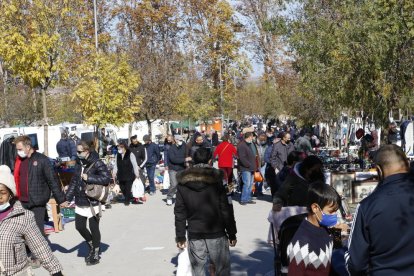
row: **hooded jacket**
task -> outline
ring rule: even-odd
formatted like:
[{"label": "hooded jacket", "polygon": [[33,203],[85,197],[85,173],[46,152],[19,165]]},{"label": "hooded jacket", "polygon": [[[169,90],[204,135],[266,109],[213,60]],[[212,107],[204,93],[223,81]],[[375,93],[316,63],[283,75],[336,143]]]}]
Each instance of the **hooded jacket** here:
[{"label": "hooded jacket", "polygon": [[175,217],[176,237],[176,242],[181,242],[186,240],[186,224],[188,224],[188,235],[189,239],[213,239],[222,237],[228,234],[229,240],[235,240],[237,232],[233,209],[227,198],[225,188],[222,181],[224,176],[222,171],[209,167],[200,167],[197,164],[195,167],[188,169],[177,174],[177,182],[178,180],[176,202],[174,210]]},{"label": "hooded jacket", "polygon": [[279,204],[283,206],[307,206],[307,197],[309,185],[309,182],[300,174],[299,170],[301,163],[297,163],[294,167],[292,173],[288,175],[279,190],[274,194],[273,199],[273,204]]},{"label": "hooded jacket", "polygon": [[[99,206],[99,201],[88,197],[85,192],[86,190],[86,184],[91,184],[102,185],[106,186],[110,184],[111,177],[107,167],[99,157],[98,153],[94,152],[91,152],[83,165],[78,158],[77,160],[74,174],[70,183],[66,196],[69,203],[75,196],[75,202],[77,206],[86,207],[91,206]],[[84,166],[84,171],[88,176],[87,181],[85,181],[81,178],[82,168]]]}]

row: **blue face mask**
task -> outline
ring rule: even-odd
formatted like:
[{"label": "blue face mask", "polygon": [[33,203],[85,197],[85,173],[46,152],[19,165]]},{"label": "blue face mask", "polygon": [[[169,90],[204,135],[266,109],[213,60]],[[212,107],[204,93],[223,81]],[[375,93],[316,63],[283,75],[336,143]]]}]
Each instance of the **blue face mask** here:
[{"label": "blue face mask", "polygon": [[[322,218],[319,222],[320,225],[323,226],[328,227],[332,227],[336,225],[337,223],[338,218],[336,213],[331,215],[326,214],[319,208],[320,209],[322,214]],[[319,221],[319,217],[317,215],[317,217]]]}]

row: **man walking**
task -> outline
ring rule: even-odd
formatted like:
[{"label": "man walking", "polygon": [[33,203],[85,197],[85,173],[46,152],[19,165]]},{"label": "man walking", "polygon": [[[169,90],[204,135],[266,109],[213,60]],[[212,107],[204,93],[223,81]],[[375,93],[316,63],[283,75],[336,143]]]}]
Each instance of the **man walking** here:
[{"label": "man walking", "polygon": [[385,145],[378,150],[375,160],[380,181],[375,190],[361,202],[357,208],[350,236],[349,250],[345,255],[346,264],[350,275],[414,275],[414,215],[412,211],[414,199],[414,184],[413,177],[409,172],[409,164],[404,153],[401,148],[395,145]]},{"label": "man walking", "polygon": [[271,183],[276,187],[273,187],[273,191],[277,191],[278,189],[281,185],[280,180],[278,175],[279,173],[287,163],[287,158],[290,153],[294,150],[294,146],[290,143],[291,139],[291,137],[289,133],[285,132],[281,134],[281,140],[275,144],[274,144],[271,155],[271,165],[273,168],[276,174],[275,183]]},{"label": "man walking", "polygon": [[168,156],[168,171],[170,179],[170,185],[167,196],[167,205],[172,205],[172,200],[176,193],[177,189],[177,173],[185,169],[186,147],[183,137],[180,135],[174,135],[175,144],[171,145],[168,151],[167,158]]},{"label": "man walking", "polygon": [[151,139],[150,135],[144,135],[143,138],[145,145],[145,150],[146,148],[148,158],[146,164],[146,169],[149,182],[149,194],[151,195],[155,195],[156,191],[155,183],[154,182],[155,172],[156,166],[161,159],[161,155],[160,152],[158,145],[153,143]]},{"label": "man walking", "polygon": [[252,190],[253,180],[253,173],[258,169],[256,155],[257,157],[257,151],[256,147],[254,143],[252,143],[253,139],[253,132],[248,132],[244,134],[244,141],[240,142],[238,146],[237,145],[237,150],[239,158],[238,162],[239,168],[242,177],[243,185],[240,203],[242,205],[251,204],[255,204],[256,202],[252,200],[252,195],[251,197]]},{"label": "man walking", "polygon": [[61,189],[48,157],[40,153],[36,152],[32,145],[30,137],[26,136],[19,136],[14,141],[18,155],[15,167],[14,174],[16,185],[17,195],[22,204],[25,209],[31,210],[34,214],[36,222],[42,234],[44,234],[44,226],[46,209],[46,205],[49,201],[51,192],[59,205],[65,202],[65,196]]},{"label": "man walking", "polygon": [[237,230],[232,206],[227,199],[226,192],[223,182],[223,172],[219,170],[212,168],[208,165],[211,155],[208,149],[204,148],[199,148],[194,155],[194,166],[177,174],[178,185],[177,192],[177,201],[174,209],[175,219],[176,238],[177,246],[182,249],[187,246],[186,231],[186,227],[188,223],[188,251],[193,275],[205,275],[205,266],[208,260],[215,268],[215,275],[226,276],[230,276],[230,260],[229,245],[233,247],[237,242],[236,236]]}]

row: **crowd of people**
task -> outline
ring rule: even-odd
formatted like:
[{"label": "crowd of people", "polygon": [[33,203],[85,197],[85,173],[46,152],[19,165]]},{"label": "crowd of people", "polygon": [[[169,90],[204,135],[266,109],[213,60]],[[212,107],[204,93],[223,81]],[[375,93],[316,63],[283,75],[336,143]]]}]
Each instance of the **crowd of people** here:
[{"label": "crowd of people", "polygon": [[[159,145],[153,142],[150,135],[143,135],[144,144],[139,143],[137,135],[130,137],[129,141],[119,140],[113,153],[115,166],[110,170],[100,157],[93,144],[77,139],[76,135],[62,136],[68,143],[57,143],[58,152],[64,151],[68,158],[76,162],[73,177],[64,193],[48,158],[33,148],[29,136],[18,136],[14,142],[17,154],[13,172],[6,166],[0,166],[0,271],[6,275],[22,275],[41,264],[53,275],[62,275],[62,267],[52,253],[46,241],[43,228],[47,203],[52,195],[61,207],[66,207],[75,202],[75,228],[88,245],[89,250],[85,260],[86,265],[97,265],[100,260],[101,234],[99,224],[104,204],[98,199],[89,195],[87,189],[97,186],[104,187],[112,186],[115,181],[123,195],[125,206],[145,203],[145,197],[135,199],[132,193],[132,185],[138,178],[149,195],[156,195],[155,174],[161,159],[170,182],[166,197],[166,204],[174,208],[177,247],[183,249],[187,247],[193,275],[203,275],[207,263],[212,275],[230,275],[230,247],[237,245],[237,230],[232,199],[238,199],[240,206],[253,205],[257,202],[253,199],[270,192],[273,205],[268,206],[275,214],[290,206],[303,206],[309,210],[286,250],[289,258],[288,275],[414,275],[414,231],[414,214],[410,211],[414,197],[414,176],[404,152],[397,145],[386,145],[379,148],[373,157],[380,182],[376,189],[358,205],[350,232],[349,245],[334,249],[331,229],[338,229],[343,232],[349,231],[349,225],[343,223],[337,215],[342,203],[339,194],[330,186],[325,184],[324,163],[315,155],[321,142],[309,129],[298,130],[293,122],[276,128],[269,126],[263,131],[261,126],[232,124],[221,137],[216,133],[191,132],[186,137],[176,132],[166,137],[162,153]],[[10,261],[10,256],[20,256],[18,261]],[[363,139],[366,135],[359,133],[357,139]]]}]

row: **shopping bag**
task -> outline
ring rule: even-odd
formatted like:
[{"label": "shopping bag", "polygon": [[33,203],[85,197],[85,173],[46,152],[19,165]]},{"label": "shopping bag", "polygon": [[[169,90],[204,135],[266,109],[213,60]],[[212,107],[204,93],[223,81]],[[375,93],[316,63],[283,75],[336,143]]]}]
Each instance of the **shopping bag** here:
[{"label": "shopping bag", "polygon": [[169,189],[170,185],[170,179],[168,170],[165,170],[164,172],[163,185],[163,189]]},{"label": "shopping bag", "polygon": [[186,248],[179,254],[178,259],[178,264],[177,269],[176,276],[192,276],[192,272],[191,265],[187,248]]},{"label": "shopping bag", "polygon": [[134,198],[139,198],[144,196],[144,187],[142,182],[140,178],[136,178],[133,183],[131,191]]},{"label": "shopping bag", "polygon": [[218,169],[219,169],[218,162],[218,160],[214,160],[213,163],[213,168]]}]

